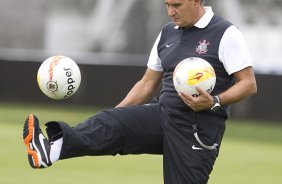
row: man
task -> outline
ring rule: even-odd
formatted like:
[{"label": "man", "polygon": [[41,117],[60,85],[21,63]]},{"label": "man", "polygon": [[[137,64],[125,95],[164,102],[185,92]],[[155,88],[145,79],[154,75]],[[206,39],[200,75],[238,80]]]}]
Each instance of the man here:
[{"label": "man", "polygon": [[[241,32],[232,24],[213,13],[211,7],[203,7],[202,0],[165,0],[168,13],[172,21],[164,27],[156,40],[151,52],[146,71],[143,77],[130,91],[123,101],[115,108],[103,111],[74,127],[70,127],[67,123],[54,121],[46,123],[49,140],[45,138],[40,129],[38,119],[33,115],[28,116],[24,128],[23,138],[28,150],[29,163],[34,168],[42,168],[50,166],[56,161],[69,158],[90,155],[143,154],[163,154],[164,184],[202,184],[207,183],[215,161],[218,155],[220,145],[225,129],[225,122],[229,115],[229,105],[244,99],[256,93],[257,89],[250,56]],[[185,94],[177,94],[173,86],[172,77],[175,66],[184,59],[190,57],[200,57],[206,60],[214,67],[217,78],[216,85],[211,95],[202,90],[198,89],[201,94],[198,98]],[[148,104],[142,105],[150,100],[158,89],[162,81],[162,89],[158,100]]]}]

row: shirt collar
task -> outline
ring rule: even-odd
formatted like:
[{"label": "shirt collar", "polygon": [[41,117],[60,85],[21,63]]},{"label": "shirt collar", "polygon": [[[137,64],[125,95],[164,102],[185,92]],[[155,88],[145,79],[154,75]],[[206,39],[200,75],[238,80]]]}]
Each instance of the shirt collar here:
[{"label": "shirt collar", "polygon": [[[214,15],[214,11],[213,13],[212,7],[208,6],[206,6],[204,7],[206,12],[205,13],[200,19],[198,22],[196,22],[194,26],[200,28],[205,28],[209,23],[213,17]],[[177,29],[181,28],[178,26],[173,27],[176,29]]]}]

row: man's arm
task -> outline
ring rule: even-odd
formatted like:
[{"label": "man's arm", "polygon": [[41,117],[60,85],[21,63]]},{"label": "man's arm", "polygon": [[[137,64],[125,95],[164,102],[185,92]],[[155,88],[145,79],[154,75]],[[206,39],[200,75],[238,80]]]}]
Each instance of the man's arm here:
[{"label": "man's arm", "polygon": [[252,67],[249,67],[235,73],[234,74],[234,75],[236,82],[237,83],[226,91],[219,95],[220,100],[222,105],[227,105],[235,103],[240,101],[248,97],[257,93],[257,87],[255,77],[253,72]]},{"label": "man's arm", "polygon": [[145,73],[141,80],[137,82],[124,99],[115,107],[122,107],[130,105],[136,105],[143,104],[149,101],[153,96],[158,89],[161,82],[162,76],[163,76],[163,72],[160,72],[154,71],[148,68]]},{"label": "man's arm", "polygon": [[[234,75],[236,83],[232,87],[220,94],[216,94],[220,97],[221,105],[229,105],[240,101],[256,93],[257,91],[257,87],[255,78],[254,73],[252,67],[248,67],[244,69],[234,73]],[[211,95],[210,95],[206,92],[200,89],[197,90],[202,94],[198,97],[192,97],[191,95],[183,94],[179,94],[183,101],[195,111],[199,111],[211,108],[213,104],[213,99]]]}]

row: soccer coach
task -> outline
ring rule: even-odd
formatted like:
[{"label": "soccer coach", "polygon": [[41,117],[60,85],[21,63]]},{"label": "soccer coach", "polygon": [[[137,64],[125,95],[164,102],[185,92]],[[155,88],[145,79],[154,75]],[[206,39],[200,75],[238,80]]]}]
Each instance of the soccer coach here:
[{"label": "soccer coach", "polygon": [[[228,118],[230,113],[230,105],[251,96],[257,92],[256,80],[253,72],[252,63],[243,35],[233,24],[214,14],[211,7],[204,7],[202,0],[165,0],[168,14],[173,21],[163,27],[153,46],[148,63],[148,67],[142,79],[135,84],[123,101],[114,108],[102,111],[74,127],[70,127],[67,123],[55,121],[47,123],[48,140],[42,135],[37,117],[31,114],[27,118],[24,128],[23,137],[28,150],[29,163],[34,168],[44,168],[50,166],[58,160],[89,155],[94,156],[98,155],[135,154],[163,154],[164,184],[206,184],[218,154],[225,129],[225,122]],[[215,70],[217,78],[215,87],[211,94],[199,89],[201,96],[195,97],[185,94],[178,94],[174,88],[172,78],[175,67],[178,63],[189,57],[199,57],[209,62]],[[148,103],[158,89],[162,82],[161,94],[156,102]]]}]

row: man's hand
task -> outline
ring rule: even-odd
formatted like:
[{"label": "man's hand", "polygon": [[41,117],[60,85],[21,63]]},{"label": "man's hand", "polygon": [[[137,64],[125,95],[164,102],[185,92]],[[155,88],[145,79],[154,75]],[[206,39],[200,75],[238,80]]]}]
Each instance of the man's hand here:
[{"label": "man's hand", "polygon": [[199,88],[197,88],[197,89],[200,94],[198,97],[194,97],[188,94],[180,93],[179,94],[180,97],[184,102],[187,105],[194,111],[200,111],[205,110],[211,108],[213,104],[213,100],[212,96],[203,90]]}]

